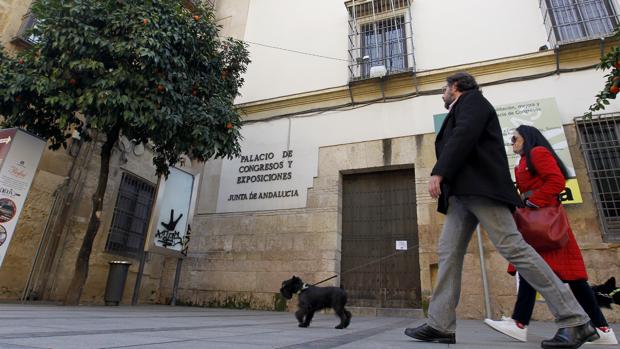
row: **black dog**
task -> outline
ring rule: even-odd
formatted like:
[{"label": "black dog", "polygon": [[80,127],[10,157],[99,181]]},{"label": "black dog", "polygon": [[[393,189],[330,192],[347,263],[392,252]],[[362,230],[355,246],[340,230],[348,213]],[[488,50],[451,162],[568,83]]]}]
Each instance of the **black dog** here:
[{"label": "black dog", "polygon": [[611,304],[614,303],[620,306],[620,288],[616,288],[616,281],[613,276],[604,283],[605,284],[592,286],[592,289],[596,295],[596,299],[600,307],[611,308]]},{"label": "black dog", "polygon": [[334,328],[339,329],[346,328],[349,324],[352,316],[350,312],[345,309],[347,298],[346,292],[342,289],[337,287],[321,287],[305,284],[299,277],[293,276],[291,279],[283,281],[280,293],[285,299],[291,299],[294,294],[299,293],[299,298],[298,311],[294,314],[299,323],[299,327],[308,327],[316,311],[327,308],[333,308],[336,314],[340,319],[340,323]]}]

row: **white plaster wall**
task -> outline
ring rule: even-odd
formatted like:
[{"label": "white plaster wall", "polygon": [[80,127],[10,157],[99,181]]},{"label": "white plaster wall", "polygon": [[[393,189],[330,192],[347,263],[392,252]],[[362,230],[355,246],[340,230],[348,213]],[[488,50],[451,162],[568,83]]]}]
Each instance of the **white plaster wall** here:
[{"label": "white plaster wall", "polygon": [[[243,103],[345,85],[348,81],[347,62],[305,55],[252,44],[256,43],[341,59],[348,59],[348,15],[343,1],[335,0],[251,0],[249,7],[244,39],[248,41],[252,61],[245,76],[245,84],[236,103]],[[535,52],[547,41],[538,0],[416,0],[412,3],[413,29],[416,63],[419,70],[427,70]]]},{"label": "white plaster wall", "polygon": [[[237,184],[237,177],[243,175],[238,168],[243,165],[239,158],[223,162],[217,202],[217,212],[225,212],[248,211],[305,207],[306,201],[306,189],[312,186],[312,179],[317,174],[318,148],[322,146],[366,141],[433,132],[433,123],[432,114],[441,112],[441,101],[439,96],[382,104],[375,104],[367,107],[345,111],[339,111],[324,113],[318,116],[283,119],[246,125],[242,130],[244,139],[242,149],[244,155],[274,152],[278,162],[288,143],[293,153],[292,180],[247,184]],[[294,189],[298,190],[299,196],[274,199],[229,201],[230,194],[284,190]],[[417,111],[414,115],[411,110]],[[269,171],[275,173],[282,171]]]},{"label": "white plaster wall", "polygon": [[535,52],[546,43],[545,29],[538,0],[415,0],[412,5],[414,41],[418,70],[427,70]]},{"label": "white plaster wall", "polygon": [[[545,78],[488,87],[483,89],[485,95],[493,105],[499,105],[528,100],[553,97],[556,99],[563,124],[568,124],[573,122],[574,117],[581,116],[595,100],[595,96],[604,86],[604,72],[600,71],[589,70],[580,72],[557,75]],[[612,101],[604,112],[611,112],[620,110],[620,101]]]},{"label": "white plaster wall", "polygon": [[[265,183],[237,184],[239,174],[240,159],[224,160],[220,166],[206,166],[206,176],[213,179],[201,192],[201,202],[217,202],[216,207],[201,205],[198,213],[214,212],[235,212],[306,207],[306,189],[313,185],[313,177],[317,176],[318,147],[429,133],[434,133],[433,115],[446,112],[439,95],[416,98],[392,103],[376,104],[352,110],[328,112],[319,115],[246,124],[242,130],[244,139],[242,149],[244,155],[274,152],[277,160],[289,144],[294,153],[291,180]],[[544,98],[556,98],[563,124],[573,123],[573,118],[583,114],[592,102],[594,94],[602,85],[602,72],[584,71],[528,81],[486,87],[482,90],[492,104],[499,105]],[[235,193],[262,192],[297,189],[300,196],[274,199],[228,201],[229,195]],[[606,111],[620,111],[620,103],[614,101]]]},{"label": "white plaster wall", "polygon": [[236,39],[243,39],[245,32],[245,27],[247,20],[247,16],[250,0],[225,0],[216,2],[216,20],[218,25],[222,26],[219,35],[224,38],[233,37]]},{"label": "white plaster wall", "polygon": [[238,98],[237,103],[241,103],[342,85],[347,82],[347,62],[305,55],[252,44],[256,43],[347,60],[347,37],[348,33],[346,8],[341,0],[252,0],[250,4],[244,40],[248,41],[252,61],[245,76],[245,84],[241,92],[242,96]]}]

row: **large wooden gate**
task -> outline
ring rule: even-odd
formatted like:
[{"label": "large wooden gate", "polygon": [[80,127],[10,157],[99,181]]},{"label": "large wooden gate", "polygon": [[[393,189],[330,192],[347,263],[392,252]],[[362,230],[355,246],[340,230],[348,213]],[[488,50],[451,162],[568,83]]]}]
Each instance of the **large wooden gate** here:
[{"label": "large wooden gate", "polygon": [[[347,291],[350,305],[385,308],[420,308],[421,292],[419,270],[418,240],[414,173],[412,169],[345,175],[343,177],[341,284]],[[408,249],[400,252],[395,249],[396,241],[406,241]]]}]

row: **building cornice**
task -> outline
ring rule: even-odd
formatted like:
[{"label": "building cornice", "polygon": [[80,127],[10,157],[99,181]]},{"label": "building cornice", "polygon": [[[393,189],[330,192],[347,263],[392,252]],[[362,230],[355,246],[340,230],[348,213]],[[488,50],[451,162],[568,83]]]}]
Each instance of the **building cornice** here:
[{"label": "building cornice", "polygon": [[481,85],[508,79],[578,69],[591,68],[599,61],[604,48],[611,46],[610,41],[595,40],[562,46],[560,50],[548,50],[532,53],[430,70],[418,71],[415,75],[410,72],[391,75],[384,78],[369,79],[351,82],[347,85],[239,104],[236,106],[245,121],[256,121],[272,118],[279,115],[301,113],[320,108],[326,108],[399,96],[411,96],[438,93],[445,82],[446,77],[457,71],[466,71],[475,76]]}]

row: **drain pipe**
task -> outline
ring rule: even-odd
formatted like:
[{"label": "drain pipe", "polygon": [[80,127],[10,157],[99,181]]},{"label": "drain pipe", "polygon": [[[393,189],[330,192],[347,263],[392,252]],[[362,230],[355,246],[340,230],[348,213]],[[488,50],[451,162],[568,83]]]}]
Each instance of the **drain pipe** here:
[{"label": "drain pipe", "polygon": [[485,310],[485,318],[492,318],[491,313],[490,301],[489,292],[488,281],[486,271],[486,267],[484,255],[484,250],[482,242],[482,238],[479,223],[476,228],[476,234],[478,243],[480,263],[481,272],[483,285],[483,290]]}]

